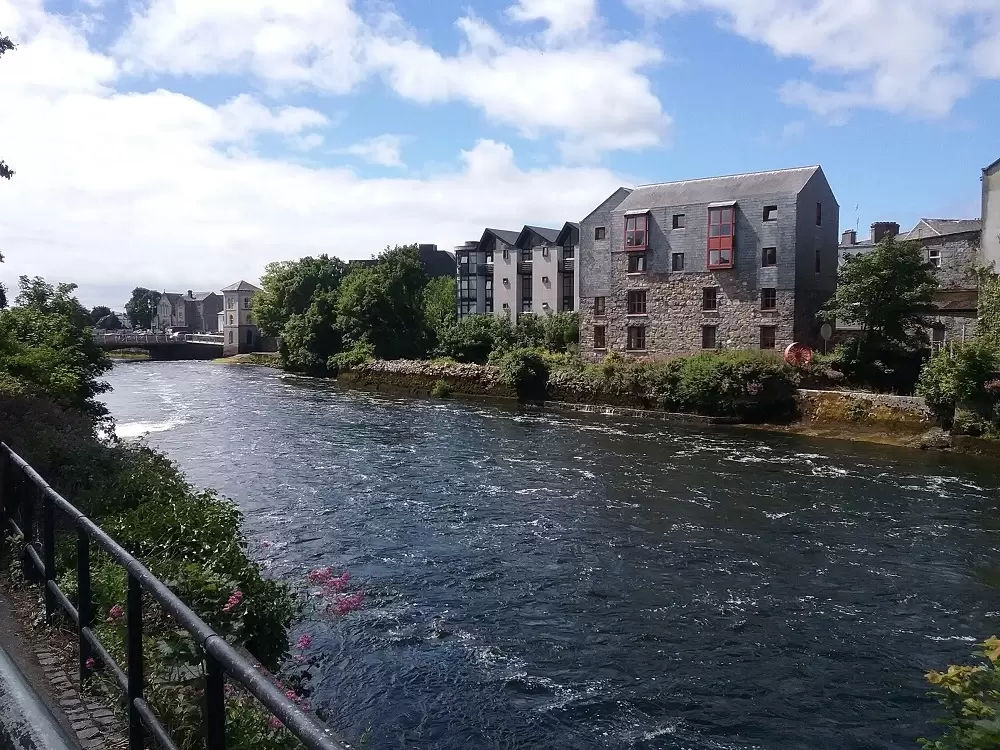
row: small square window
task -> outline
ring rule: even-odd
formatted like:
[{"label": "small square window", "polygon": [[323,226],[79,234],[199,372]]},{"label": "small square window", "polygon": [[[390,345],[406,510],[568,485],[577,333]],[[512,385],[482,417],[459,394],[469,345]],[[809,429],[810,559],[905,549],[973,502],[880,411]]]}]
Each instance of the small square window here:
[{"label": "small square window", "polygon": [[776,247],[764,247],[762,250],[762,254],[761,267],[772,267],[776,266]]},{"label": "small square window", "polygon": [[763,210],[763,222],[776,222],[778,217],[778,207],[775,205],[771,205],[769,206],[765,206]]},{"label": "small square window", "polygon": [[605,297],[601,296],[599,297],[595,297],[594,300],[593,313],[595,317],[603,317],[605,314]]},{"label": "small square window", "polygon": [[933,249],[929,251],[929,261],[934,267],[939,269],[942,265],[942,254],[940,249]]},{"label": "small square window", "polygon": [[685,228],[685,214],[674,214],[672,218],[672,229],[680,229]]},{"label": "small square window", "polygon": [[606,326],[595,326],[593,330],[594,337],[593,340],[593,349],[606,349]]},{"label": "small square window", "polygon": [[685,266],[685,254],[682,252],[674,252],[672,255],[672,266],[671,264],[672,271],[683,271]]},{"label": "small square window", "polygon": [[703,304],[702,309],[705,311],[716,311],[718,308],[718,304],[717,287],[707,287],[703,289]]},{"label": "small square window", "polygon": [[702,326],[702,349],[713,349],[717,348],[717,326],[713,325]]},{"label": "small square window", "polygon": [[760,329],[760,349],[765,350],[773,350],[776,346],[776,326],[762,326]]},{"label": "small square window", "polygon": [[640,254],[631,254],[628,258],[628,273],[644,273],[646,270],[646,255],[642,253]]},{"label": "small square window", "polygon": [[822,226],[822,203],[817,201],[816,206],[816,226]]},{"label": "small square window", "polygon": [[761,303],[761,310],[776,310],[776,288],[762,288],[760,293]]},{"label": "small square window", "polygon": [[606,227],[600,226],[595,228],[594,239],[598,241],[606,239]]},{"label": "small square window", "polygon": [[646,348],[646,331],[645,326],[628,326],[627,349],[631,351],[644,351]]},{"label": "small square window", "polygon": [[629,315],[643,315],[647,313],[646,300],[646,290],[631,290],[627,292],[627,310]]}]

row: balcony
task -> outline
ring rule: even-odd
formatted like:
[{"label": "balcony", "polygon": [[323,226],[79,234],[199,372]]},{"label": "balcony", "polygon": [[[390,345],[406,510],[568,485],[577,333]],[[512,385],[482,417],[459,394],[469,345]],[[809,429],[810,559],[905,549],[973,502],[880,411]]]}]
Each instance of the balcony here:
[{"label": "balcony", "polygon": [[564,258],[559,261],[558,268],[559,272],[564,273],[573,273],[575,268],[575,258]]},{"label": "balcony", "polygon": [[532,273],[532,268],[533,266],[532,261],[519,260],[517,266],[518,274],[523,275],[530,276]]},{"label": "balcony", "polygon": [[476,275],[481,276],[492,276],[493,272],[494,265],[491,261],[490,263],[481,263],[477,264],[476,269]]}]

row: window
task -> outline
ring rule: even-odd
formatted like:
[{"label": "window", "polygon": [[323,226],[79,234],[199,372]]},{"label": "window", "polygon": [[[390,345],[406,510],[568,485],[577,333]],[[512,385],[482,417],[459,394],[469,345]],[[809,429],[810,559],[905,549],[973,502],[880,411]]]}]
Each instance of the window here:
[{"label": "window", "polygon": [[816,226],[822,226],[822,203],[817,201],[816,206]]},{"label": "window", "polygon": [[713,325],[702,326],[702,349],[715,349],[717,344],[717,326]]},{"label": "window", "polygon": [[942,262],[942,254],[940,249],[931,249],[928,256],[929,258],[929,262],[936,268],[941,268]]},{"label": "window", "polygon": [[508,261],[509,259],[509,248],[505,246],[502,251],[502,257],[504,261]]},{"label": "window", "polygon": [[593,349],[606,349],[606,326],[595,326],[593,330]]},{"label": "window", "polygon": [[229,332],[228,343],[233,345],[234,341],[234,333],[231,329]]},{"label": "window", "polygon": [[593,313],[595,317],[604,317],[606,309],[605,302],[605,297],[601,296],[602,297],[595,297],[594,300]]},{"label": "window", "polygon": [[775,205],[764,206],[763,213],[763,222],[767,223],[770,222],[776,222],[778,215],[778,207]]},{"label": "window", "polygon": [[817,247],[815,250],[815,273],[821,273],[821,253],[820,248]]},{"label": "window", "polygon": [[494,310],[493,286],[494,280],[491,278],[485,278],[485,301],[484,312],[488,313],[492,313]]},{"label": "window", "polygon": [[491,247],[485,251],[484,256],[484,262],[491,265],[494,261],[494,251],[492,247]]},{"label": "window", "polygon": [[562,311],[572,311],[574,308],[574,276],[570,273],[565,273],[562,277]]},{"label": "window", "polygon": [[647,247],[647,214],[642,215],[625,216],[625,245],[626,249],[639,249]]},{"label": "window", "polygon": [[235,306],[235,297],[230,297],[226,299],[227,303],[227,308],[232,310]]},{"label": "window", "polygon": [[672,253],[671,262],[671,267],[672,271],[683,271],[685,266],[684,253],[682,252]]},{"label": "window", "polygon": [[931,339],[932,349],[935,353],[945,347],[947,335],[945,326],[939,324],[933,325]]},{"label": "window", "polygon": [[566,260],[573,259],[575,256],[575,246],[565,246],[563,249],[563,259]]},{"label": "window", "polygon": [[629,326],[627,330],[627,349],[631,351],[644,351],[646,348],[646,330],[645,326]]},{"label": "window", "polygon": [[776,326],[762,326],[760,329],[760,349],[765,350],[771,350],[775,349],[776,343]]},{"label": "window", "polygon": [[522,287],[521,306],[520,310],[522,313],[531,312],[532,308],[532,286],[530,277],[526,277],[522,279],[521,289]]},{"label": "window", "polygon": [[249,297],[244,297],[243,300],[243,307],[247,309],[251,309],[251,298]]},{"label": "window", "polygon": [[717,287],[707,287],[703,289],[703,304],[702,309],[705,311],[716,311],[718,308]]},{"label": "window", "polygon": [[631,290],[627,292],[627,311],[629,315],[645,315],[647,311],[646,302],[646,290]]},{"label": "window", "polygon": [[776,288],[762,288],[760,292],[760,302],[762,310],[776,310]]},{"label": "window", "polygon": [[646,270],[646,256],[645,252],[640,254],[633,254],[628,256],[628,273],[644,273]]},{"label": "window", "polygon": [[531,248],[523,248],[520,252],[520,260],[523,262],[532,262],[532,252]]},{"label": "window", "polygon": [[672,218],[672,229],[680,229],[685,228],[686,223],[685,220],[686,219],[685,214],[674,214]]},{"label": "window", "polygon": [[231,313],[229,316],[229,324],[232,325],[234,324],[234,317]]},{"label": "window", "polygon": [[761,267],[772,267],[776,266],[776,247],[763,247],[762,252]]},{"label": "window", "polygon": [[595,232],[594,239],[598,241],[606,239],[606,227],[601,226],[599,227],[595,227]]},{"label": "window", "polygon": [[733,238],[734,232],[733,228],[734,208],[729,206],[722,208],[710,208],[708,214],[709,223],[708,232],[708,253],[707,264],[709,269],[733,268],[733,251],[734,247]]}]

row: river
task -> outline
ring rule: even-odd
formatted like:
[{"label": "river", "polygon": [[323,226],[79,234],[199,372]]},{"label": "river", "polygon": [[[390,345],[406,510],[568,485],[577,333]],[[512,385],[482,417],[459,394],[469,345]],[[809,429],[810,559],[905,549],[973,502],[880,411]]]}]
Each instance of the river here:
[{"label": "river", "polygon": [[176,460],[195,484],[215,488],[241,505],[256,553],[275,575],[298,577],[319,564],[350,571],[367,593],[365,608],[342,619],[306,621],[293,632],[312,634],[319,655],[311,702],[349,739],[371,730],[367,748],[671,748],[915,748],[914,738],[933,731],[936,703],[928,695],[922,672],[968,658],[976,642],[1000,630],[998,474],[988,461],[726,428],[691,427],[617,417],[544,413],[482,404],[413,399],[338,389],[334,384],[284,378],[271,370],[193,362],[116,364],[106,400],[123,436],[141,436]]}]

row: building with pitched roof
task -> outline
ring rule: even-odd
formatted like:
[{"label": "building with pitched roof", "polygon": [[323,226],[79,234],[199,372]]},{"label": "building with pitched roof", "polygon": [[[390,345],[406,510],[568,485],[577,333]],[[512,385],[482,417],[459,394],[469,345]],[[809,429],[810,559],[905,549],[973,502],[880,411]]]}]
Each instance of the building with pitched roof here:
[{"label": "building with pitched roof", "polygon": [[223,355],[228,357],[236,354],[257,351],[261,342],[261,335],[253,314],[254,298],[263,290],[243,280],[221,289],[224,302],[222,311],[218,314],[219,328],[223,334]]},{"label": "building with pitched roof", "polygon": [[981,260],[987,266],[991,265],[1000,273],[1000,158],[982,170],[982,227]]}]

